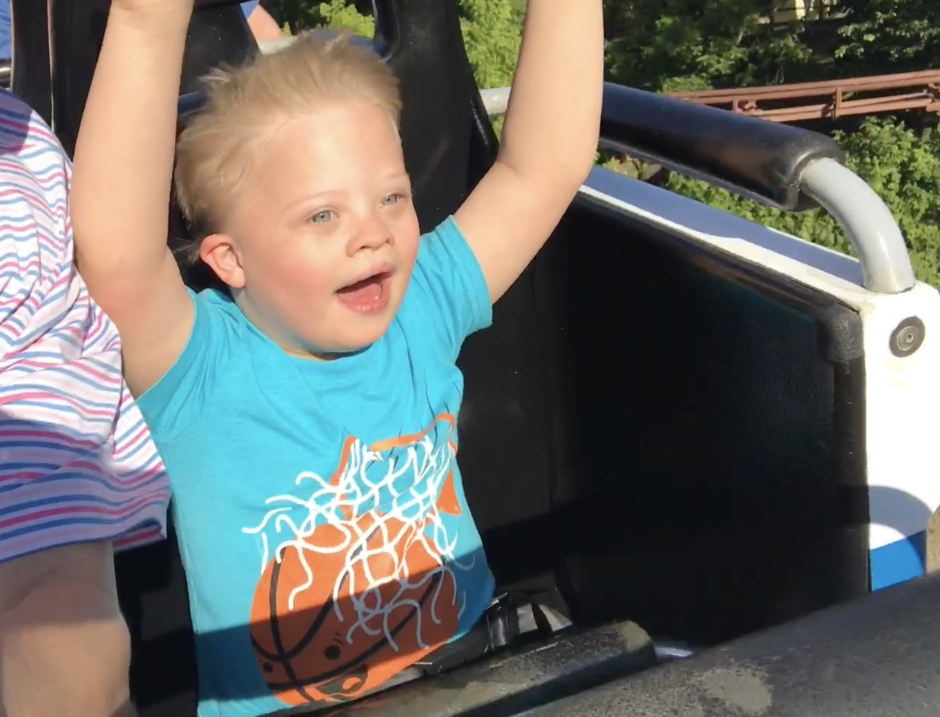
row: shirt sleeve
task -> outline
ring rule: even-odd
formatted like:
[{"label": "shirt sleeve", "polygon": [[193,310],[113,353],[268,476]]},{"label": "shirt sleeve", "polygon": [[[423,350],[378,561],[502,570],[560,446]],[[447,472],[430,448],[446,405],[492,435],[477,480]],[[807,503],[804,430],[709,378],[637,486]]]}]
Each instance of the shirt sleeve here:
[{"label": "shirt sleeve", "polygon": [[121,347],[116,328],[89,296],[85,285],[74,269],[72,236],[68,213],[70,169],[58,142],[41,120],[11,94],[0,91],[0,386],[0,562],[65,544],[110,540],[120,549],[153,541],[164,535],[169,489],[165,471],[139,411],[122,378]]},{"label": "shirt sleeve", "polygon": [[11,59],[12,55],[11,18],[11,0],[0,0],[0,59],[7,60]]},{"label": "shirt sleeve", "polygon": [[487,286],[480,266],[453,218],[449,217],[434,230],[421,237],[412,278],[415,289],[424,294],[420,303],[424,306],[429,320],[433,323],[455,359],[467,336],[492,324],[492,307]]},{"label": "shirt sleeve", "polygon": [[244,17],[247,19],[258,6],[259,2],[256,0],[241,3],[241,7]]},{"label": "shirt sleeve", "polygon": [[185,348],[174,364],[161,379],[138,399],[138,403],[158,444],[173,440],[190,427],[202,413],[207,399],[228,369],[231,359],[243,339],[246,323],[232,302],[213,289],[198,293],[188,290],[194,306],[193,326]]}]

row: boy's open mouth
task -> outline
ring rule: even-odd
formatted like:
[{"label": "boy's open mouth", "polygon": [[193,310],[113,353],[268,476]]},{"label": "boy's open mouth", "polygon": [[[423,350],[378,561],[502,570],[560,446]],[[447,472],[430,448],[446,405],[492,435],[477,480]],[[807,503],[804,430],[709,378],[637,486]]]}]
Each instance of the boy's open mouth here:
[{"label": "boy's open mouth", "polygon": [[381,272],[343,287],[336,291],[337,299],[347,308],[360,314],[373,314],[381,312],[389,303],[389,288],[391,276],[391,272]]}]

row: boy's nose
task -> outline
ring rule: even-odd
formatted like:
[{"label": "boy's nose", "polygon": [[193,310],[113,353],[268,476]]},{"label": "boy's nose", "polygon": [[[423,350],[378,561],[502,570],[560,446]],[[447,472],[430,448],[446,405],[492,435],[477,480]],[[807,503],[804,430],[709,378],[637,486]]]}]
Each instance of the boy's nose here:
[{"label": "boy's nose", "polygon": [[377,250],[386,244],[394,244],[394,237],[389,227],[378,217],[370,217],[363,219],[349,244],[349,255],[351,256],[363,249]]}]

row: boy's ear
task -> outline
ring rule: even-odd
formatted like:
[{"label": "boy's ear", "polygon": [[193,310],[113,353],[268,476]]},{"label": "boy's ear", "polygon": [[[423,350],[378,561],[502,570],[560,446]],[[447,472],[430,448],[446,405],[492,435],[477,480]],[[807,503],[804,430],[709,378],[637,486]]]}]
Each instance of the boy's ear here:
[{"label": "boy's ear", "polygon": [[223,282],[233,289],[244,289],[245,278],[240,256],[230,236],[223,234],[213,234],[204,238],[200,245],[200,257],[214,272]]}]

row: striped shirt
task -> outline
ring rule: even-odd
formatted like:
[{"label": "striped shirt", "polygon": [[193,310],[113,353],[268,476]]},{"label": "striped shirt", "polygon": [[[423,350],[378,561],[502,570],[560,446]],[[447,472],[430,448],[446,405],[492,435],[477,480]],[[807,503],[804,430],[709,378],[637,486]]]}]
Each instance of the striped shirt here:
[{"label": "striped shirt", "polygon": [[57,140],[39,116],[8,92],[0,90],[0,561],[68,543],[112,540],[118,549],[149,543],[164,535],[169,490],[164,468],[141,415],[122,380],[120,341],[114,325],[92,301],[73,263],[73,241],[67,201],[72,169]]}]

